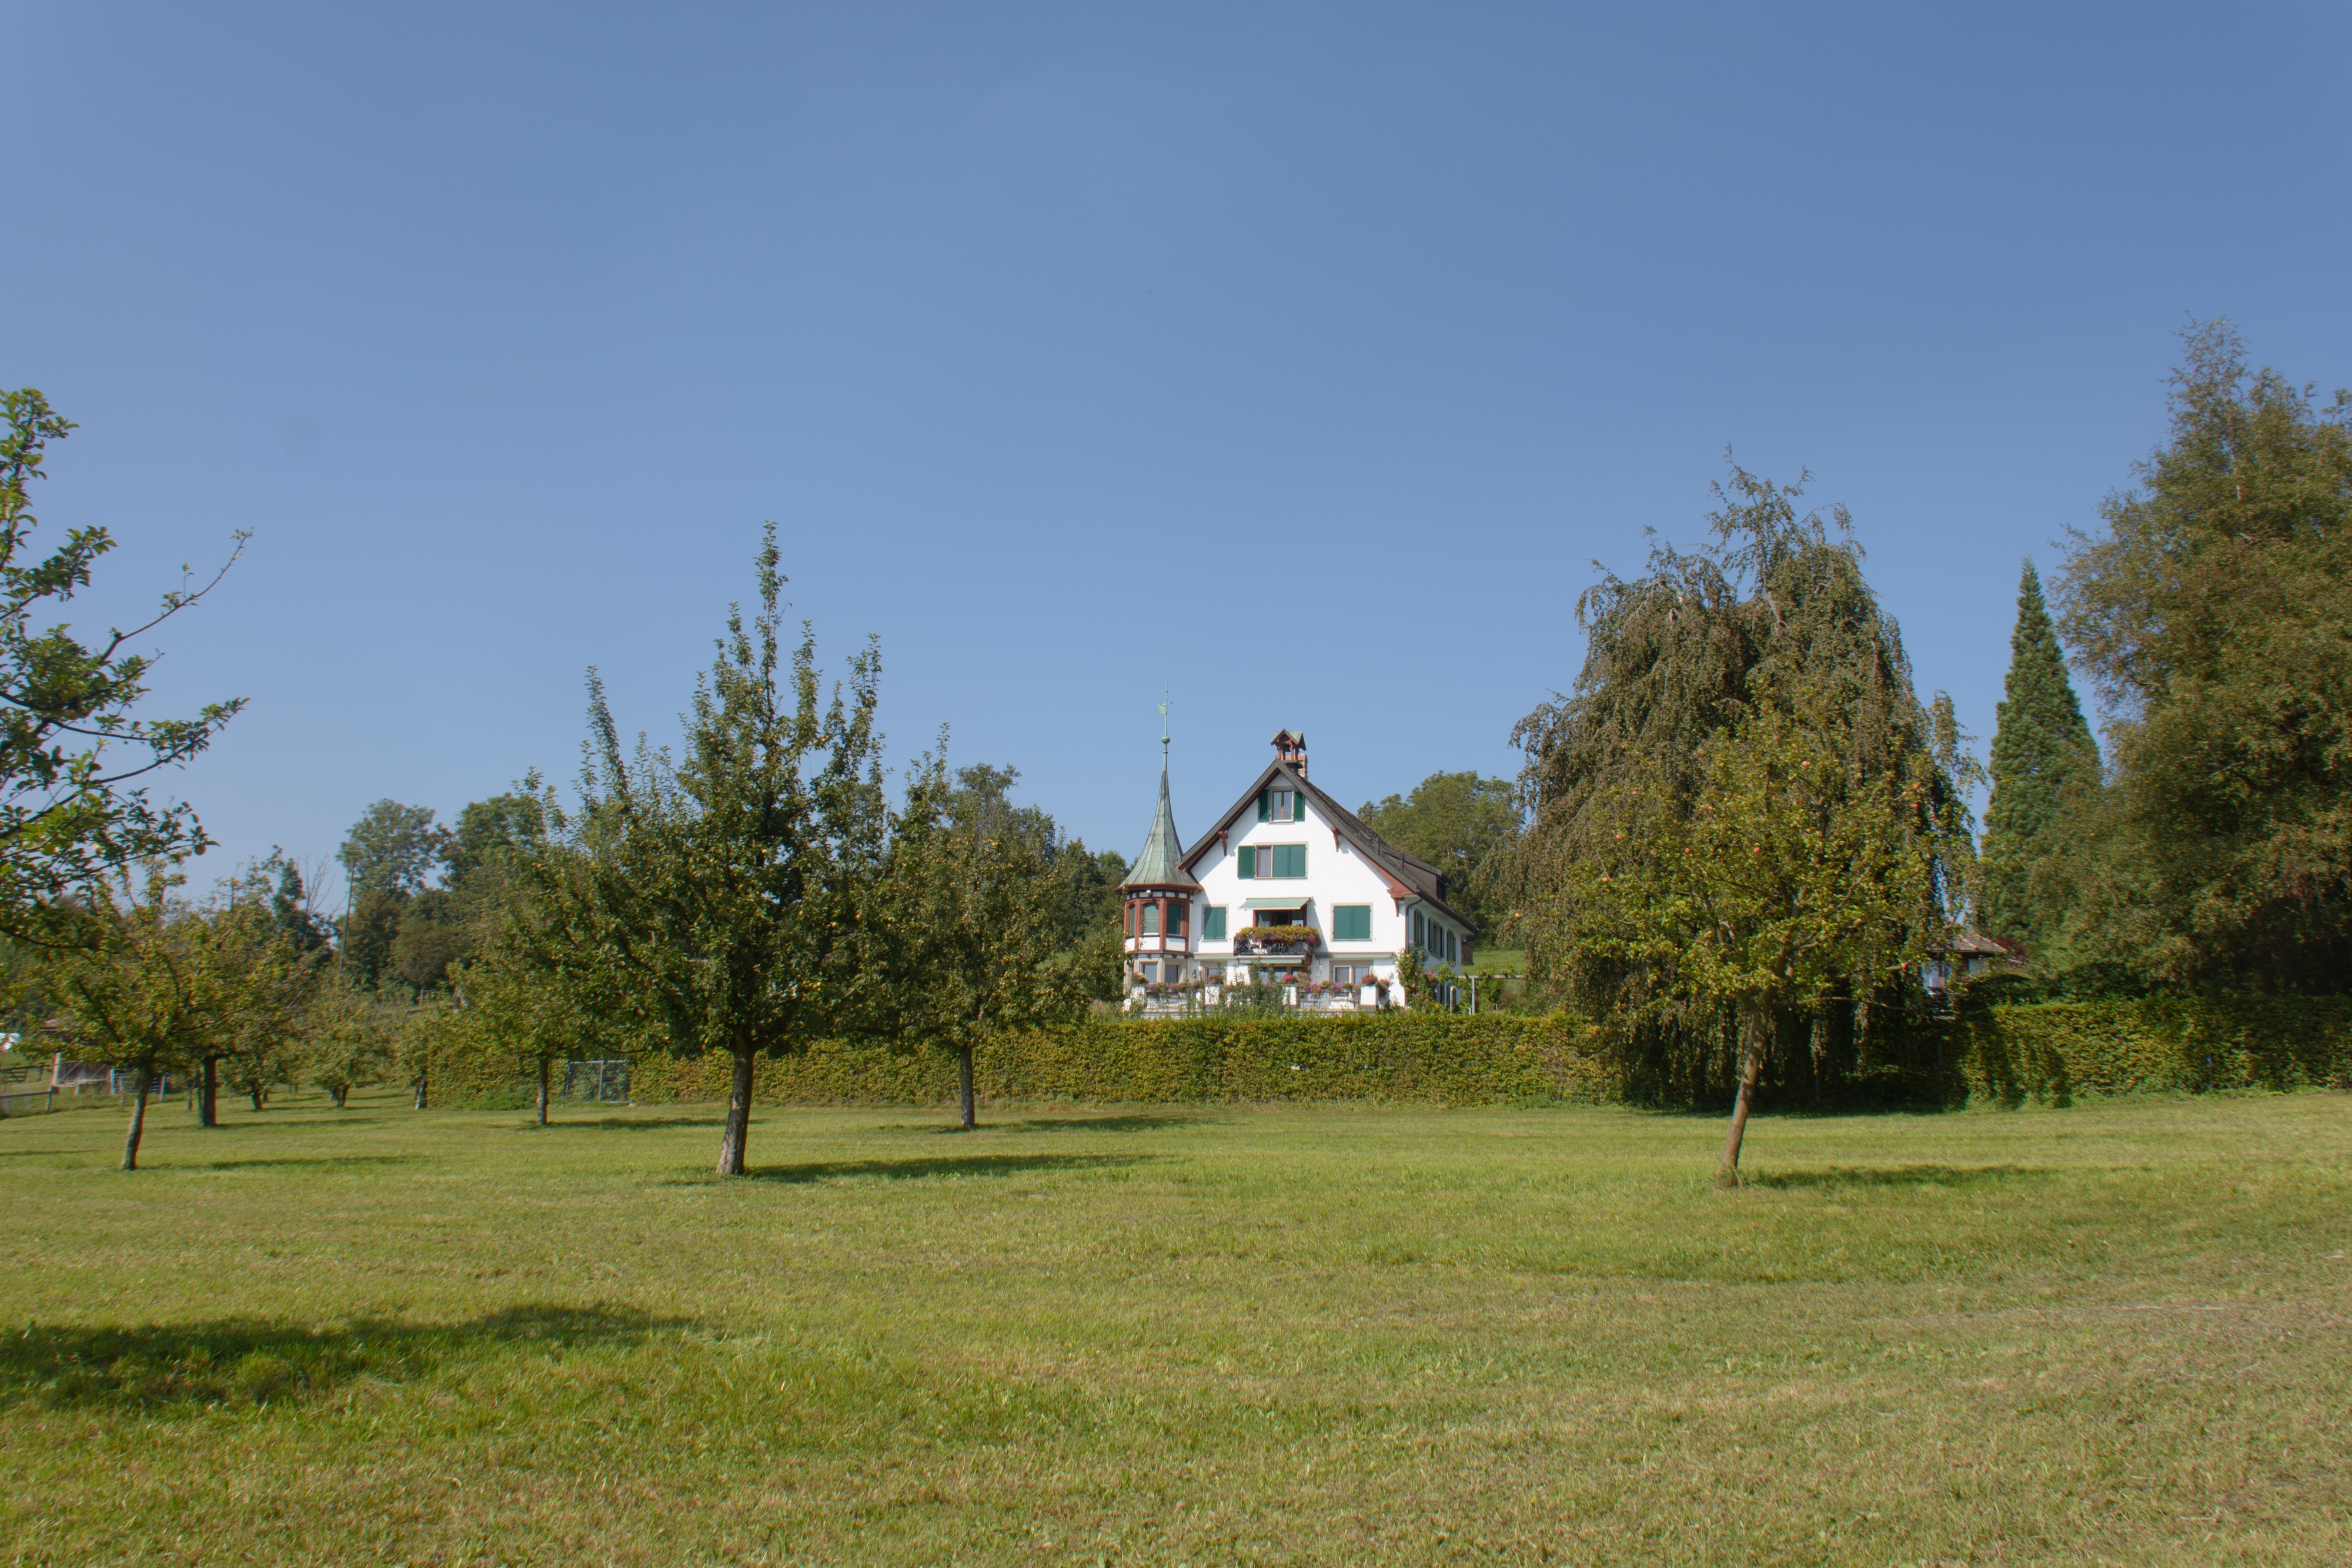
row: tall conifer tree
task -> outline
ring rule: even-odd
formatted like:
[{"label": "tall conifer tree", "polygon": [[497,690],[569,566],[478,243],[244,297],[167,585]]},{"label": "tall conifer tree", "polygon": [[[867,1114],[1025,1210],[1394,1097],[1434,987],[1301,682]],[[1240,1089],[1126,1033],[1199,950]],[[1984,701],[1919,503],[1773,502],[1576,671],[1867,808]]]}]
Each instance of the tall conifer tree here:
[{"label": "tall conifer tree", "polygon": [[2065,806],[2096,788],[2100,771],[2099,753],[2067,673],[2065,655],[2047,609],[2036,569],[2029,557],[2022,568],[2011,656],[1990,753],[1990,790],[1982,857],[1984,882],[1979,925],[1988,935],[2025,939],[2030,955],[2044,956],[2066,913],[2064,878],[2035,877],[2035,868],[2053,848],[2042,840]]}]

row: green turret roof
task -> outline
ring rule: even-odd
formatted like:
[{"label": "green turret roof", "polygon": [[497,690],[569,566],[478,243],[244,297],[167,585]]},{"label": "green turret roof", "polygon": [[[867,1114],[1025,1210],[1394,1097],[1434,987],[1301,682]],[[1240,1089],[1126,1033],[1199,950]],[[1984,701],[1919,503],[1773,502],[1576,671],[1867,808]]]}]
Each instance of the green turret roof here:
[{"label": "green turret roof", "polygon": [[1163,739],[1163,768],[1156,814],[1145,844],[1123,885],[1127,887],[1198,887],[1197,880],[1181,866],[1182,842],[1174,826],[1169,785],[1166,744]]}]

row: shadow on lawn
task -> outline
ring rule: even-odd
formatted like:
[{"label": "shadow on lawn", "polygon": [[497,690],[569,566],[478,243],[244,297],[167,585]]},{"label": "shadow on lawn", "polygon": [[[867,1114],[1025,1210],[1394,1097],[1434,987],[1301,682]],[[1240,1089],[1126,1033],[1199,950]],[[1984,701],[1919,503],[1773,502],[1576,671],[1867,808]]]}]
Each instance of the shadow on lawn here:
[{"label": "shadow on lawn", "polygon": [[1956,1166],[1933,1163],[1878,1167],[1832,1167],[1760,1173],[1748,1177],[1744,1185],[1766,1188],[1811,1189],[1843,1187],[1895,1187],[1927,1186],[1954,1187],[2014,1181],[2049,1179],[2054,1173],[2042,1169],[2014,1166]]},{"label": "shadow on lawn", "polygon": [[[307,1156],[280,1156],[247,1159],[193,1162],[176,1168],[221,1171],[280,1167],[352,1166],[386,1166],[416,1163],[423,1156],[405,1155],[321,1155]],[[170,1161],[158,1161],[153,1168],[162,1169],[175,1168]]]},{"label": "shadow on lawn", "polygon": [[1029,1154],[1003,1154],[906,1159],[828,1162],[774,1167],[749,1172],[750,1179],[783,1183],[808,1183],[840,1177],[876,1176],[889,1179],[915,1179],[952,1176],[1001,1176],[1044,1171],[1066,1171],[1124,1167],[1144,1163],[1149,1156]]},{"label": "shadow on lawn", "polygon": [[[1128,1133],[1150,1131],[1162,1128],[1223,1124],[1218,1118],[1182,1114],[1158,1114],[1139,1113],[1093,1116],[1050,1117],[1000,1123],[984,1123],[971,1131],[1023,1134],[1044,1133]],[[910,1128],[939,1134],[961,1135],[967,1130],[952,1123]]]},{"label": "shadow on lawn", "polygon": [[525,1130],[554,1132],[568,1130],[654,1130],[683,1126],[720,1127],[724,1122],[723,1113],[698,1116],[675,1115],[638,1118],[610,1116],[596,1118],[570,1118],[554,1115],[542,1130],[536,1123],[525,1123]]},{"label": "shadow on lawn", "polygon": [[0,1337],[0,1410],[103,1410],[151,1414],[190,1413],[208,1408],[263,1406],[307,1399],[361,1377],[394,1383],[429,1375],[444,1363],[484,1351],[628,1344],[660,1332],[690,1326],[689,1321],[605,1308],[525,1306],[457,1323],[425,1325],[364,1319],[340,1329],[313,1331],[254,1318],[126,1328],[30,1327]]}]

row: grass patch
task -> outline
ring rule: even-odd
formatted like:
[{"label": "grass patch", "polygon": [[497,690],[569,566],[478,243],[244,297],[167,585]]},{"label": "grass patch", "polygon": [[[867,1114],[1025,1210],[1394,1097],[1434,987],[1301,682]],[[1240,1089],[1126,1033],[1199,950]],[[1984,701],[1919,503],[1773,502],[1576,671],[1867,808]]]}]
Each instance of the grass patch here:
[{"label": "grass patch", "polygon": [[[750,1182],[711,1180],[712,1117],[584,1106],[543,1133],[506,1112],[413,1112],[389,1094],[341,1113],[307,1100],[205,1132],[177,1105],[156,1108],[142,1173],[120,1175],[113,1118],[0,1122],[15,1245],[0,1296],[0,1562],[534,1563],[2339,1563],[2352,1552],[2342,1412],[2352,1400],[2352,1102],[2320,1094],[2116,1100],[2061,1111],[1758,1119],[1747,1189],[1711,1189],[1717,1120],[1624,1111],[1102,1108],[1004,1111],[968,1135],[906,1110],[761,1112]],[[101,1476],[103,1507],[58,1507]]]}]

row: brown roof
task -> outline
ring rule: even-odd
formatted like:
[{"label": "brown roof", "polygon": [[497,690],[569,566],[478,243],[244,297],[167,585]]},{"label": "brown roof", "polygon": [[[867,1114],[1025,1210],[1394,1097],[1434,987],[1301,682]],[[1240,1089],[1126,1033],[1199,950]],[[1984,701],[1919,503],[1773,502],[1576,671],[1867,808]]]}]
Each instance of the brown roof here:
[{"label": "brown roof", "polygon": [[1971,931],[1958,931],[1950,934],[1939,943],[1929,943],[1928,951],[1933,952],[1969,956],[2007,956],[2007,950],[1998,941]]},{"label": "brown roof", "polygon": [[1275,760],[1225,812],[1198,839],[1181,862],[1187,873],[1245,810],[1253,809],[1260,792],[1277,780],[1301,792],[1326,820],[1405,895],[1432,904],[1475,937],[1475,924],[1444,899],[1444,874],[1432,863],[1391,845],[1288,762]]}]

